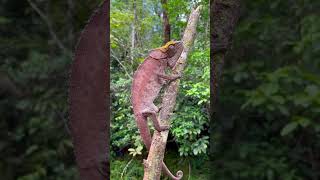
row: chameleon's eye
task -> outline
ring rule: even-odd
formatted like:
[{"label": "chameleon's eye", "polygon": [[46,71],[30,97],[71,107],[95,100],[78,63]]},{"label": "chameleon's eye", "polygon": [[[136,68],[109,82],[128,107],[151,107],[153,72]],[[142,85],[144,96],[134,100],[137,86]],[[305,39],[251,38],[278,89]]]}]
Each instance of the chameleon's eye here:
[{"label": "chameleon's eye", "polygon": [[170,45],[169,48],[172,49],[175,47],[172,45]]}]

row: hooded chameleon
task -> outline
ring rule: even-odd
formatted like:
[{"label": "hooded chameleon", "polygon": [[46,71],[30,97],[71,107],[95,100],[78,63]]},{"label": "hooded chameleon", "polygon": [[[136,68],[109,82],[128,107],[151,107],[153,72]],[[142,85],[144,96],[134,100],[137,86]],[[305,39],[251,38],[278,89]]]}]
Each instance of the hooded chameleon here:
[{"label": "hooded chameleon", "polygon": [[[157,117],[157,113],[159,112],[159,108],[154,104],[154,101],[157,97],[163,85],[169,81],[173,81],[181,77],[180,75],[168,75],[164,73],[167,68],[173,69],[175,66],[182,52],[183,48],[183,43],[180,41],[170,41],[163,46],[155,49],[150,52],[148,56],[144,61],[138,68],[134,74],[132,86],[131,91],[131,99],[133,110],[137,125],[139,129],[141,137],[147,149],[149,150],[151,145],[151,135],[149,130],[147,121],[147,117],[150,117],[156,130],[161,131],[167,130],[171,127],[167,125],[161,125]],[[175,180],[181,179],[183,175],[182,171],[178,171],[176,177],[172,174],[162,161],[162,168],[168,176]]]}]

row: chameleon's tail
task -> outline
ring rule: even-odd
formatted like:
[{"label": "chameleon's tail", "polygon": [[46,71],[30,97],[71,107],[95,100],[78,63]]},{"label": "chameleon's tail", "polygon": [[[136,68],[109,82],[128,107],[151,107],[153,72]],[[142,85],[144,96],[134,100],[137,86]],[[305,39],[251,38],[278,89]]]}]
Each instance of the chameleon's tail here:
[{"label": "chameleon's tail", "polygon": [[150,131],[148,125],[147,118],[141,114],[137,114],[139,115],[136,115],[136,121],[138,128],[140,132],[140,137],[141,135],[142,140],[147,148],[149,151],[149,149],[151,145],[151,140],[152,142]]},{"label": "chameleon's tail", "polygon": [[[150,149],[152,139],[151,136],[147,121],[147,119],[145,116],[138,114],[140,115],[136,115],[136,119],[137,125],[139,129],[140,133],[140,135],[144,143],[148,150]],[[179,170],[176,174],[176,176],[173,175],[167,167],[163,161],[162,163],[162,169],[168,176],[174,180],[179,180],[182,178],[183,174],[183,172]]]},{"label": "chameleon's tail", "polygon": [[176,176],[173,175],[167,167],[163,161],[162,164],[162,169],[168,176],[174,180],[180,180],[183,176],[183,172],[181,170],[177,171]]}]

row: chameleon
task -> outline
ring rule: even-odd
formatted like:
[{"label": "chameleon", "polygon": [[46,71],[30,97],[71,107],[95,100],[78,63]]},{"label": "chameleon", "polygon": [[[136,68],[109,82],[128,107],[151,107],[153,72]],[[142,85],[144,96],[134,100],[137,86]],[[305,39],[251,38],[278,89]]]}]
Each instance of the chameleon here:
[{"label": "chameleon", "polygon": [[[162,47],[151,50],[148,56],[139,67],[138,67],[133,76],[133,80],[131,90],[131,101],[136,122],[137,125],[140,132],[140,135],[148,151],[150,148],[152,139],[148,126],[147,120],[148,116],[152,120],[155,130],[160,131],[168,130],[171,127],[168,125],[161,125],[159,120],[157,118],[157,113],[161,110],[154,103],[154,101],[157,97],[163,85],[171,81],[173,81],[181,77],[181,74],[175,75],[168,75],[164,73],[167,68],[174,69],[175,66],[183,50],[183,43],[180,41],[175,41],[173,40],[168,42]],[[175,174],[178,176],[174,176],[166,166],[164,162],[162,162],[162,168],[165,173],[173,179],[177,180],[181,179],[183,175],[182,171],[179,171]]]},{"label": "chameleon", "polygon": [[69,109],[69,120],[66,127],[70,126],[70,131],[74,148],[74,152],[76,159],[77,166],[81,180],[93,180],[110,179],[110,163],[108,154],[110,149],[109,142],[109,131],[107,119],[110,112],[109,108],[110,100],[109,96],[110,92],[109,83],[110,76],[108,72],[109,63],[107,58],[109,55],[109,33],[107,31],[110,5],[109,1],[105,0],[93,13],[88,23],[85,27],[78,41],[69,74],[69,91],[68,95]]}]

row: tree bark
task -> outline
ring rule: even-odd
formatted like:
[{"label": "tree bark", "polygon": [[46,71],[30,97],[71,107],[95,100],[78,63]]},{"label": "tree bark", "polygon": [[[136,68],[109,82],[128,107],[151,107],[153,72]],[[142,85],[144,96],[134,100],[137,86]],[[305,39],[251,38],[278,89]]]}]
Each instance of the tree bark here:
[{"label": "tree bark", "polygon": [[136,4],[136,0],[133,0],[133,5],[134,19],[131,25],[131,45],[130,52],[131,68],[131,74],[133,74],[133,69],[134,53],[133,53],[135,48],[136,40],[136,31],[135,29],[137,21],[137,13]]},{"label": "tree bark", "polygon": [[163,14],[163,44],[165,44],[170,41],[171,37],[170,39],[171,29],[169,19],[166,8],[167,4],[167,0],[161,0],[162,7],[163,11],[162,16]]},{"label": "tree bark", "polygon": [[[163,131],[161,132],[155,131],[153,137],[151,146],[146,163],[144,174],[144,180],[159,180],[160,178],[166,143],[169,131]],[[193,44],[195,37],[196,32],[196,28],[200,13],[201,5],[194,10],[192,10],[187,26],[185,30],[184,35],[182,40],[184,45],[184,49],[177,63],[177,64],[173,70],[173,74],[181,74],[185,66],[188,54]],[[159,118],[162,124],[170,124],[169,119],[170,115],[173,111],[174,107],[176,103],[176,99],[178,91],[179,83],[179,79],[169,84],[168,88],[165,90],[164,95],[162,99],[162,107],[159,113]]]}]

